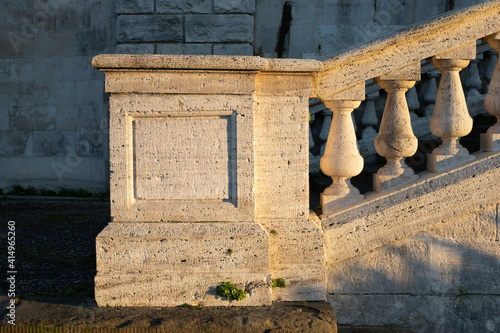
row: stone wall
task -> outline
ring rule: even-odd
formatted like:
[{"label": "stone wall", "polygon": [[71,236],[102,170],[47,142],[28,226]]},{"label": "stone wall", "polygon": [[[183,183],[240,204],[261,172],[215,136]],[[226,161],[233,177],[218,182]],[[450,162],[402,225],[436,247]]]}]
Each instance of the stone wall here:
[{"label": "stone wall", "polygon": [[415,23],[441,14],[446,11],[459,8],[477,2],[472,0],[440,0],[432,1],[410,0],[405,1],[393,0],[356,0],[352,1],[334,0],[300,0],[296,1],[276,0],[257,0],[255,18],[256,22],[254,48],[257,53],[269,57],[312,58],[326,58],[335,53],[358,44],[375,39],[406,27]]},{"label": "stone wall", "polygon": [[0,16],[0,112],[2,119],[0,127],[0,188],[7,188],[16,183],[38,187],[80,187],[103,190],[108,184],[107,149],[108,107],[104,87],[104,75],[90,66],[91,59],[96,54],[114,51],[114,5],[112,0],[87,1],[65,0],[17,0],[2,2]]},{"label": "stone wall", "polygon": [[499,205],[495,204],[439,225],[427,231],[354,258],[333,265],[329,270],[329,298],[335,310],[339,324],[346,323],[355,323],[359,325],[392,326],[410,327],[419,332],[498,332],[500,328],[500,317],[498,313],[498,295],[500,291],[500,249],[498,240],[499,216]]},{"label": "stone wall", "polygon": [[116,11],[118,15],[117,20],[117,53],[164,54],[192,54],[201,55],[205,54],[226,55],[253,55],[254,24],[255,0],[238,0],[234,1],[218,0],[117,0]]}]

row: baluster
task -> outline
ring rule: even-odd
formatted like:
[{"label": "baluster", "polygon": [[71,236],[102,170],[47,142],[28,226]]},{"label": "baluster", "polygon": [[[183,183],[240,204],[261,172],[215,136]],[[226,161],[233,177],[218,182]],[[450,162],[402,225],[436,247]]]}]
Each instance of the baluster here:
[{"label": "baluster", "polygon": [[365,95],[365,85],[362,83],[350,88],[331,97],[323,101],[325,105],[333,112],[332,116],[332,120],[326,145],[325,152],[320,161],[321,169],[325,175],[332,177],[333,183],[320,195],[320,200],[324,214],[330,214],[336,210],[357,202],[365,198],[350,182],[350,178],[355,176],[362,172],[364,164],[363,159],[358,150],[355,130],[351,115],[352,111],[359,106]]},{"label": "baluster", "polygon": [[473,42],[454,49],[433,57],[432,58],[432,65],[442,73],[435,104],[434,111],[429,123],[431,131],[434,135],[442,139],[442,144],[433,150],[432,154],[428,154],[428,170],[432,172],[439,172],[471,160],[475,157],[469,154],[468,150],[460,145],[459,139],[469,133],[472,129],[473,122],[468,112],[467,106],[459,74],[460,71],[467,66],[470,60],[476,58],[476,44]]},{"label": "baluster", "polygon": [[404,163],[404,159],[415,154],[418,146],[418,139],[414,136],[411,125],[411,119],[405,93],[409,89],[414,86],[415,82],[420,80],[420,63],[418,62],[398,70],[377,78],[377,84],[387,92],[387,99],[379,131],[379,135],[375,138],[375,148],[378,154],[386,158],[388,162],[374,176],[374,188],[376,192],[382,192],[415,180],[419,177]]},{"label": "baluster", "polygon": [[481,88],[482,84],[479,73],[478,66],[479,61],[483,58],[482,54],[477,55],[477,59],[471,60],[470,64],[464,84],[467,89],[466,100],[469,100],[475,98],[481,98],[481,93],[480,95],[479,89]]},{"label": "baluster", "polygon": [[378,120],[374,100],[380,96],[378,91],[367,95],[367,100],[365,108],[361,122],[365,127],[361,136],[363,140],[370,137],[376,137],[377,133],[374,127],[378,124]]},{"label": "baluster", "polygon": [[418,111],[420,107],[420,102],[419,104],[417,92],[415,85],[408,90],[408,91],[406,95],[407,102],[409,111],[410,112],[410,116],[412,120],[419,118],[415,111]]},{"label": "baluster", "polygon": [[[485,151],[496,151],[500,150],[500,63],[498,59],[492,76],[487,94],[484,101],[486,111],[497,118],[497,122],[487,130],[487,132],[481,135],[481,149]],[[499,33],[486,37],[485,39],[493,50],[500,54],[500,33]]]},{"label": "baluster", "polygon": [[429,73],[428,72],[429,80],[426,91],[425,90],[424,100],[427,104],[427,105],[424,111],[424,116],[431,116],[433,112],[437,94],[438,90],[437,83],[437,78],[440,74],[436,71],[433,71]]}]

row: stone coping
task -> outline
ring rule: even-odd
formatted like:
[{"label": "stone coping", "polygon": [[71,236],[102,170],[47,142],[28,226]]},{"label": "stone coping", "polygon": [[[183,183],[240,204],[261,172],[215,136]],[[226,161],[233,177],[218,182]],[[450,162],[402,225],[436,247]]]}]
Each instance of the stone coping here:
[{"label": "stone coping", "polygon": [[313,59],[270,59],[254,56],[229,56],[207,55],[162,55],[156,54],[152,55],[148,54],[143,55],[111,54],[102,54],[93,58],[92,63],[93,67],[103,70],[150,70],[159,69],[190,70],[214,70],[237,71],[259,71],[282,72],[303,72],[314,73],[322,70],[322,63]]}]

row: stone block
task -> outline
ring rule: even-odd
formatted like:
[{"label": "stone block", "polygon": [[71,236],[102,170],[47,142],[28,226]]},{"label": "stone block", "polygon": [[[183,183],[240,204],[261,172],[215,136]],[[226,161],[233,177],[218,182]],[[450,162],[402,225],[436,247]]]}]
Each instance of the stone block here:
[{"label": "stone block", "polygon": [[[29,92],[28,95],[32,94],[31,100],[34,105],[45,106],[45,105],[54,106],[71,106],[75,105],[76,99],[76,91],[75,86],[77,81],[56,82],[54,83],[40,81],[26,87]],[[32,91],[36,91],[37,93],[33,95]]]},{"label": "stone block", "polygon": [[151,54],[155,53],[154,50],[154,45],[152,44],[118,44],[116,47],[115,53],[120,54]]},{"label": "stone block", "polygon": [[97,27],[89,31],[84,31],[76,33],[77,46],[78,50],[77,55],[92,55],[101,52],[106,52],[108,46],[107,41],[111,38],[109,29],[105,27]]},{"label": "stone block", "polygon": [[[256,216],[263,218],[278,218],[307,217],[309,211],[308,190],[309,186],[308,171],[308,141],[308,114],[299,111],[307,108],[309,100],[290,96],[273,96],[259,96],[255,108],[255,138],[256,145],[255,158],[256,178],[255,182],[256,194]],[[275,84],[275,91],[283,88],[282,94],[297,89],[290,83],[285,87]],[[265,85],[264,79],[262,77],[259,85]],[[261,89],[271,94],[272,90]],[[279,202],[275,201],[277,197],[281,198]]]},{"label": "stone block", "polygon": [[78,51],[78,47],[77,40],[74,33],[64,32],[59,33],[43,34],[38,34],[33,38],[34,44],[34,55],[37,57],[66,56],[75,56],[79,55]]},{"label": "stone block", "polygon": [[33,8],[34,0],[5,0],[3,7],[7,9],[28,9]]},{"label": "stone block", "polygon": [[180,16],[172,15],[122,15],[117,18],[116,28],[117,32],[117,41],[120,43],[139,43],[162,42],[182,42],[182,22]]},{"label": "stone block", "polygon": [[49,179],[57,180],[61,183],[75,181],[86,181],[93,182],[92,158],[79,156],[76,151],[76,147],[68,145],[65,147],[63,156],[56,156],[54,161],[50,163],[50,169],[48,168],[51,177],[45,176]]},{"label": "stone block", "polygon": [[4,131],[0,131],[0,156],[12,156],[24,154],[28,143],[29,135],[26,131],[10,130],[6,130]]},{"label": "stone block", "polygon": [[255,0],[214,0],[214,12],[217,13],[250,13],[250,14],[255,12]]},{"label": "stone block", "polygon": [[7,178],[10,179],[48,179],[46,180],[56,179],[53,171],[51,165],[56,158],[52,156],[48,157],[24,156],[11,156],[8,160],[8,171]]},{"label": "stone block", "polygon": [[243,14],[239,15],[235,14],[236,15],[190,15],[186,17],[185,28],[186,26],[185,36],[186,42],[191,43],[210,42],[219,43],[223,42],[246,43],[251,43],[253,39],[254,20],[252,16]]},{"label": "stone block", "polygon": [[8,82],[11,80],[10,79],[11,59],[7,58],[0,58],[0,82]]},{"label": "stone block", "polygon": [[[162,220],[193,221],[244,221],[252,218],[254,209],[253,183],[252,146],[253,135],[251,131],[253,120],[251,101],[245,96],[221,99],[216,96],[192,95],[181,97],[158,95],[142,101],[124,95],[119,97],[112,97],[111,107],[110,134],[111,183],[120,188],[112,195],[114,202],[111,209],[115,221],[158,221]],[[133,177],[129,177],[124,166],[128,163],[135,163]],[[190,87],[198,87],[196,81],[190,80]],[[134,141],[134,149],[128,144],[130,138]],[[169,168],[157,168],[156,165],[167,165]],[[183,79],[190,79],[183,73]],[[238,87],[227,87],[234,90]],[[132,136],[127,139],[127,133]]]},{"label": "stone block", "polygon": [[295,37],[290,38],[290,48],[288,52],[289,57],[294,58],[303,58],[301,54],[306,53],[314,52],[317,45],[315,39],[310,37],[314,35],[314,25],[310,24],[299,25],[297,24],[292,24],[290,31],[290,35]]},{"label": "stone block", "polygon": [[[227,200],[232,201],[236,199],[232,190],[234,182],[228,170],[233,169],[236,156],[232,155],[231,143],[233,139],[228,134],[232,132],[235,125],[231,115],[214,118],[204,117],[160,119],[133,119],[133,125],[135,146],[134,155],[135,176],[137,180],[135,192],[137,200]],[[153,166],[160,162],[169,173],[158,172]],[[193,128],[200,131],[193,131],[191,136],[186,139],[185,134],[191,132]],[[168,138],[160,148],[163,138]]]},{"label": "stone block", "polygon": [[212,13],[212,1],[208,0],[156,0],[156,13],[165,14],[178,14],[197,13],[201,13],[205,14]]},{"label": "stone block", "polygon": [[78,156],[87,156],[102,157],[106,146],[108,141],[104,131],[97,129],[92,130],[84,131],[79,131],[76,137],[75,149]]},{"label": "stone block", "polygon": [[17,10],[9,10],[8,23],[9,21],[10,31],[21,33],[22,37],[33,38],[33,35],[49,33],[55,32],[56,28],[56,20],[54,15],[50,15],[41,10],[31,9],[19,9]]},{"label": "stone block", "polygon": [[488,241],[482,239],[434,239],[431,245],[431,269],[433,274],[432,289],[435,293],[451,293],[457,291],[460,286],[469,293],[478,294],[498,294],[500,290],[500,281],[498,277],[500,273],[500,264],[498,259],[500,255],[500,249],[496,240]]},{"label": "stone block", "polygon": [[75,147],[75,132],[71,131],[33,131],[33,156],[62,156],[66,154],[66,147],[68,146]]},{"label": "stone block", "polygon": [[15,106],[11,108],[9,116],[10,124],[10,128],[19,130],[23,131],[38,130],[51,130],[55,129],[56,113],[56,107],[30,107],[32,108]]},{"label": "stone block", "polygon": [[213,54],[218,55],[249,55],[249,56],[253,55],[253,48],[251,44],[216,44],[213,48]]},{"label": "stone block", "polygon": [[172,54],[201,55],[208,55],[212,54],[212,44],[207,43],[195,44],[197,43],[189,44],[181,43],[183,44],[157,44],[157,54]]},{"label": "stone block", "polygon": [[154,6],[155,8],[154,0],[118,0],[115,6],[117,14],[145,14],[154,13]]},{"label": "stone block", "polygon": [[[9,107],[8,109],[7,104],[3,104],[1,105],[5,105],[5,107],[0,108],[0,119],[3,119],[2,123],[1,121],[0,124],[0,131],[6,131],[8,130],[10,126],[9,113]],[[0,96],[0,103],[1,101],[2,100]]]},{"label": "stone block", "polygon": [[413,238],[377,249],[371,252],[333,265],[328,267],[328,292],[334,294],[373,294],[414,293],[425,294],[431,292],[431,251],[430,246],[425,239]]},{"label": "stone block", "polygon": [[275,287],[272,292],[273,301],[298,301],[319,300],[326,299],[325,289],[326,281],[324,249],[322,231],[316,216],[308,219],[288,220],[261,220],[260,222],[269,234],[270,250],[270,266],[273,279],[281,278],[285,280],[286,288]]},{"label": "stone block", "polygon": [[380,37],[407,27],[403,25],[383,25],[379,24],[365,25],[361,24],[351,25],[334,25],[315,25],[315,36],[314,38],[317,42],[316,49],[319,54],[328,55],[338,53],[342,50]]},{"label": "stone block", "polygon": [[487,295],[472,295],[468,297],[459,297],[458,290],[454,294],[436,295],[372,295],[332,294],[329,299],[336,313],[338,325],[380,326],[407,327],[418,332],[462,332],[467,329],[473,332],[496,332],[500,326],[500,320],[497,314],[500,303],[498,297]]},{"label": "stone block", "polygon": [[479,211],[468,214],[453,220],[447,223],[439,225],[432,229],[433,233],[438,236],[443,238],[464,239],[475,239],[477,240],[482,239],[491,241],[496,239],[497,233],[498,209],[496,204]]},{"label": "stone block", "polygon": [[[75,79],[75,73],[78,73],[78,80],[87,80],[94,79],[98,78],[102,80],[104,79],[104,74],[92,68],[88,65],[92,57],[86,56],[75,56],[73,57],[52,57],[50,58],[53,62],[57,64],[58,68],[55,72],[55,77],[57,81],[71,81]],[[36,70],[41,70],[37,64],[34,64]]]},{"label": "stone block", "polygon": [[[268,236],[258,223],[111,223],[97,237],[97,258],[96,299],[100,306],[174,306],[186,303],[192,304],[241,306],[271,304]],[[216,287],[226,280],[249,292],[243,301],[229,302],[216,294]]]},{"label": "stone block", "polygon": [[[82,130],[99,129],[100,118],[98,106],[91,106],[81,105],[79,106],[75,106],[69,107],[63,106],[57,107],[56,120],[56,129],[61,131],[76,130]],[[75,119],[78,119],[78,122],[75,122]]]},{"label": "stone block", "polygon": [[101,80],[86,80],[82,81],[76,81],[76,105],[99,105],[103,103],[104,97],[104,82]]},{"label": "stone block", "polygon": [[55,32],[67,32],[71,31],[78,32],[84,30],[89,29],[91,25],[91,19],[89,10],[81,9],[77,7],[70,7],[66,8],[61,8],[55,16]]},{"label": "stone block", "polygon": [[34,43],[32,38],[27,38],[22,35],[22,33],[14,31],[11,31],[6,34],[0,35],[0,43],[2,46],[0,49],[0,57],[17,57],[21,58],[28,57],[32,56],[34,51]]}]

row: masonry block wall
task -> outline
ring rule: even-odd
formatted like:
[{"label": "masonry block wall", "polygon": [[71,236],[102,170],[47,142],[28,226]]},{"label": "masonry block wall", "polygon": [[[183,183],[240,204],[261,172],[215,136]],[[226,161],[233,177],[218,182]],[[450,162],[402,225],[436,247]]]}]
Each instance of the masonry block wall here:
[{"label": "masonry block wall", "polygon": [[108,110],[107,97],[104,93],[104,75],[90,66],[91,59],[96,54],[114,51],[114,5],[112,0],[88,1],[56,0],[18,0],[14,1],[2,1],[0,13],[0,115],[2,119],[0,123],[0,187],[6,189],[15,184],[48,188],[71,187],[103,190],[108,184],[107,147]]},{"label": "masonry block wall", "polygon": [[253,47],[255,0],[134,0],[118,0],[116,5],[117,19],[117,53],[164,54],[188,54],[201,55],[205,54],[226,55],[253,55]]}]

